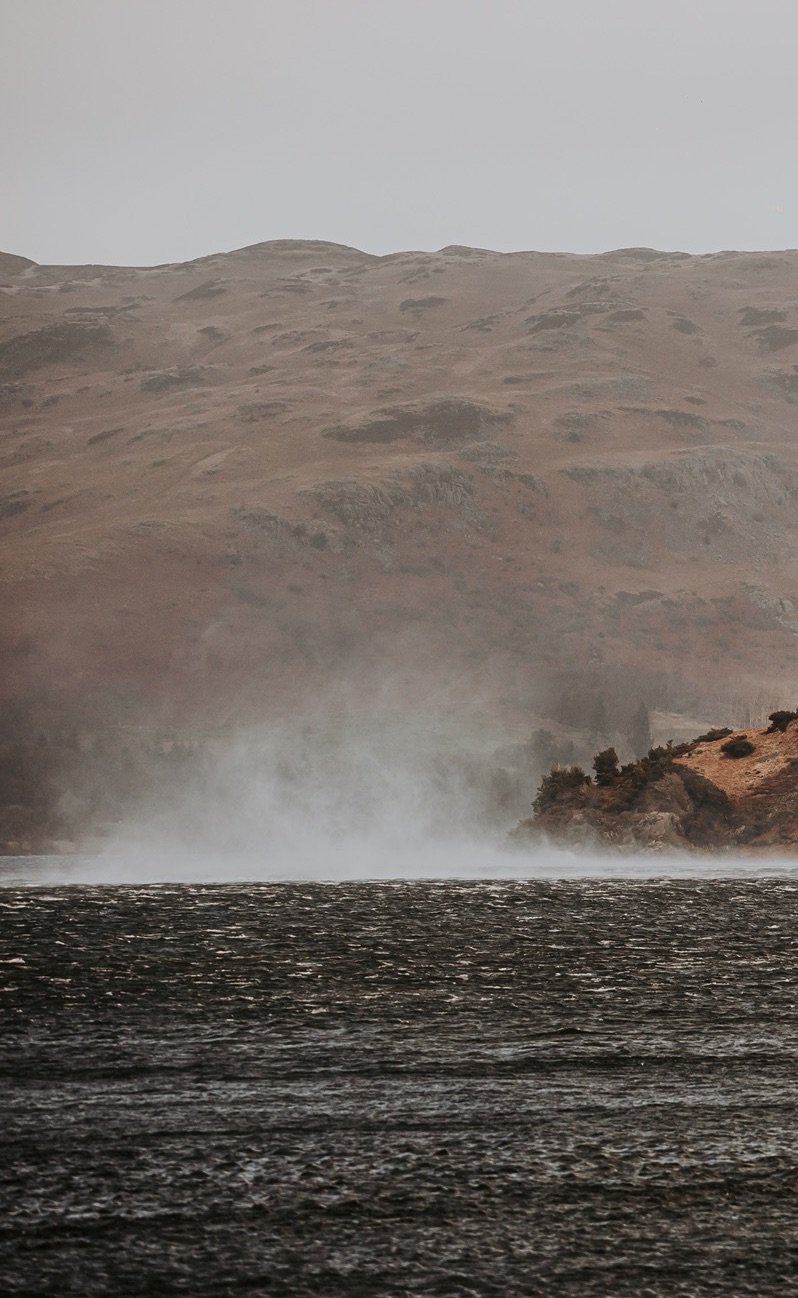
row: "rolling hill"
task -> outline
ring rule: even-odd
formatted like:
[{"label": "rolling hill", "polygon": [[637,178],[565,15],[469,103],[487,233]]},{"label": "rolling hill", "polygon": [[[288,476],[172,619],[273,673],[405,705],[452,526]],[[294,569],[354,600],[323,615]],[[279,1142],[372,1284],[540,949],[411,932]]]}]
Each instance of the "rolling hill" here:
[{"label": "rolling hill", "polygon": [[541,725],[557,740],[623,732],[640,702],[676,738],[718,718],[745,726],[795,696],[798,614],[798,252],[684,254],[632,248],[595,256],[495,252],[461,247],[377,257],[331,243],[281,240],[176,265],[146,268],[39,266],[20,256],[0,255],[0,576],[3,605],[0,657],[3,713],[32,728],[71,724],[88,732],[110,726],[215,732],[270,715],[289,716],[302,700],[343,679],[347,706],[366,705],[380,689],[436,724],[457,713],[489,742],[523,743]]}]

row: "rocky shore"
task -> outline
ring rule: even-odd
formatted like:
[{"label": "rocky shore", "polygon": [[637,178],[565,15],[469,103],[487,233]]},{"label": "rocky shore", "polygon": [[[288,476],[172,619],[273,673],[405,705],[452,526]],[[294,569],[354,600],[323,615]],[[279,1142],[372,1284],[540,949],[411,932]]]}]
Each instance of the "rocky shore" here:
[{"label": "rocky shore", "polygon": [[555,767],[544,778],[533,804],[533,816],[521,822],[514,834],[519,839],[542,837],[573,845],[590,843],[619,850],[715,850],[798,851],[798,712],[773,712],[767,729],[713,730],[688,743],[653,748],[641,759],[620,767],[614,748],[596,754],[593,779],[579,767]]}]

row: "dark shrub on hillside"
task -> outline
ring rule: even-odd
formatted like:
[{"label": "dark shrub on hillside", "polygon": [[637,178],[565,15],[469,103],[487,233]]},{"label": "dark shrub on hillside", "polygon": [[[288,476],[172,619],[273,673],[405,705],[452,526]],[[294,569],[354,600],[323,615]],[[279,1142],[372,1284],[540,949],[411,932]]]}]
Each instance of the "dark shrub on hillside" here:
[{"label": "dark shrub on hillside", "polygon": [[612,784],[619,774],[619,761],[617,753],[614,747],[610,747],[598,753],[594,759],[593,766],[596,776],[596,784],[605,787]]},{"label": "dark shrub on hillside", "polygon": [[729,740],[721,746],[721,751],[730,758],[741,758],[749,755],[755,751],[755,747],[753,743],[742,735]]},{"label": "dark shrub on hillside", "polygon": [[695,743],[702,743],[713,742],[726,737],[734,732],[727,726],[722,728],[714,728],[696,738]]},{"label": "dark shrub on hillside", "polygon": [[798,711],[778,710],[770,714],[768,718],[771,723],[766,733],[771,733],[784,732],[792,722],[798,719]]},{"label": "dark shrub on hillside", "polygon": [[565,768],[555,768],[544,777],[533,804],[533,809],[537,815],[557,804],[568,804],[577,800],[583,788],[590,783],[590,779],[578,765]]},{"label": "dark shrub on hillside", "polygon": [[652,747],[640,763],[646,774],[646,778],[650,780],[656,780],[670,769],[674,758],[682,755],[689,751],[690,745],[686,743],[675,745],[669,740],[666,745]]}]

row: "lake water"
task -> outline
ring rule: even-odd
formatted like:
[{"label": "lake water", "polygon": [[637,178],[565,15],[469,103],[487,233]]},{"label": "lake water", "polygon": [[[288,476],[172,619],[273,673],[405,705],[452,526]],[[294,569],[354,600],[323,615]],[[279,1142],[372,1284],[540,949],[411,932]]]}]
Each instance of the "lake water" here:
[{"label": "lake water", "polygon": [[6,862],[0,901],[2,1039],[0,1287],[9,1294],[369,1296],[539,1295],[554,1298],[785,1294],[798,1289],[798,880],[791,877],[675,878],[557,878],[92,886],[45,883],[53,866]]}]

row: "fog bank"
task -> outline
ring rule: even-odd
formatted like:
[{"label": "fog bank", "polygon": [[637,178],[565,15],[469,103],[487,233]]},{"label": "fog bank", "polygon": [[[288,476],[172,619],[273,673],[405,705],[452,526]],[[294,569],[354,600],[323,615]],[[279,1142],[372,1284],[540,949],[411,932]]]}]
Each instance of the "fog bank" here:
[{"label": "fog bank", "polygon": [[510,836],[518,820],[502,781],[496,782],[492,755],[471,739],[396,716],[345,722],[334,711],[303,724],[260,727],[205,755],[204,766],[192,765],[186,775],[177,770],[151,805],[137,807],[96,852],[72,856],[6,859],[0,866],[0,882],[7,884],[123,884],[386,880],[438,879],[719,878],[798,874],[798,861],[747,857],[608,853],[567,849]]}]

